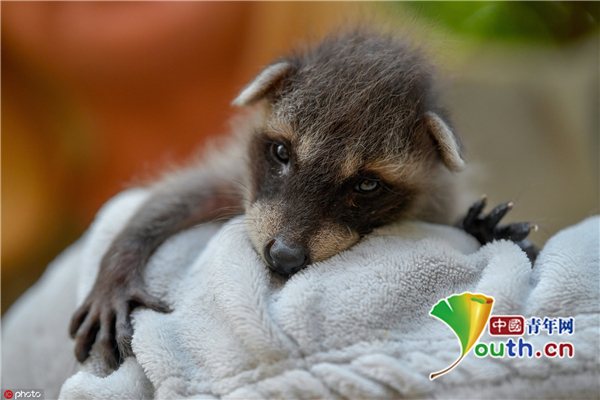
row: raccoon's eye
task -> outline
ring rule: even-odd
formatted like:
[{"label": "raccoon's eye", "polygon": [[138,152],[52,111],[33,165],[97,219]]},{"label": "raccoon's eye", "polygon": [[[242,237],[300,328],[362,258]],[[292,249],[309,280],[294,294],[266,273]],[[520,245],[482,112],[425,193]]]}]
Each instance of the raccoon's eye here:
[{"label": "raccoon's eye", "polygon": [[271,151],[274,157],[280,162],[284,164],[287,164],[289,160],[289,152],[286,146],[282,144],[274,143],[273,143],[271,147]]},{"label": "raccoon's eye", "polygon": [[363,180],[358,181],[355,187],[355,190],[360,193],[370,193],[376,191],[380,186],[380,185],[379,181],[371,179],[361,179]]}]

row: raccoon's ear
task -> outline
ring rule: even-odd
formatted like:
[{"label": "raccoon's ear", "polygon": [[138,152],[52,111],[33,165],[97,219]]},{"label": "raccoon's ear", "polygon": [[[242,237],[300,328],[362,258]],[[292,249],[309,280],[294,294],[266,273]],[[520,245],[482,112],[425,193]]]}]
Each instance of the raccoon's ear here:
[{"label": "raccoon's ear", "polygon": [[291,64],[286,61],[281,61],[267,67],[246,86],[232,103],[233,105],[240,106],[249,106],[264,98],[291,70],[293,68]]},{"label": "raccoon's ear", "polygon": [[438,145],[442,160],[449,170],[457,172],[465,168],[466,164],[461,154],[460,145],[456,136],[448,125],[434,112],[427,112],[424,114],[428,130]]}]

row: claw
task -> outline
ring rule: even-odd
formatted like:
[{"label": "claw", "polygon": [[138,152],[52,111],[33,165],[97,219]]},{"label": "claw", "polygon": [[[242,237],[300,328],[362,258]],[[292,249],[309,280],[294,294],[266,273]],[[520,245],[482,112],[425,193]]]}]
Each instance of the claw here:
[{"label": "claw", "polygon": [[93,344],[95,341],[100,326],[97,314],[89,313],[81,326],[77,332],[75,352],[77,358],[80,363],[84,362],[89,357],[89,353]]},{"label": "claw", "polygon": [[72,317],[70,326],[69,331],[70,337],[74,339],[75,338],[80,327],[86,318],[88,314],[89,310],[88,306],[82,305]]},{"label": "claw", "polygon": [[499,226],[494,229],[494,239],[505,239],[510,240],[514,242],[518,242],[523,240],[529,235],[530,231],[530,223],[513,223],[503,226]]},{"label": "claw", "polygon": [[465,226],[469,226],[473,225],[480,214],[481,214],[487,203],[487,196],[483,195],[481,199],[473,204],[469,209],[467,215],[464,219],[463,224]]},{"label": "claw", "polygon": [[466,216],[458,226],[473,236],[483,245],[498,239],[507,239],[516,243],[525,251],[532,262],[535,260],[539,251],[535,245],[525,240],[531,231],[537,231],[538,228],[536,224],[528,223],[513,223],[502,226],[498,225],[501,220],[514,206],[514,202],[510,202],[497,206],[486,216],[481,214],[487,201],[485,194],[481,199],[473,204],[470,208]]},{"label": "claw", "polygon": [[502,204],[494,208],[488,215],[485,219],[485,224],[488,229],[494,229],[498,224],[503,217],[511,210],[515,203],[510,202],[508,203]]},{"label": "claw", "polygon": [[119,364],[119,355],[114,337],[114,330],[115,316],[111,313],[107,313],[102,316],[101,321],[101,325],[99,339],[102,350],[103,359],[108,366],[112,369],[116,369]]},{"label": "claw", "polygon": [[117,316],[115,330],[116,341],[120,357],[120,362],[132,354],[131,347],[131,343],[133,331],[130,318],[130,307],[128,303],[125,303],[117,312]]},{"label": "claw", "polygon": [[535,232],[539,231],[537,230],[539,229],[537,224],[532,223],[530,224],[529,225],[530,230],[531,230]]},{"label": "claw", "polygon": [[165,313],[169,313],[172,311],[168,305],[162,300],[150,294],[143,290],[141,290],[132,296],[132,300],[142,305],[155,311]]},{"label": "claw", "polygon": [[172,311],[163,300],[147,293],[141,280],[126,283],[127,285],[112,287],[107,290],[105,285],[96,291],[92,290],[83,306],[78,309],[72,319],[70,327],[70,334],[75,340],[75,354],[78,361],[82,363],[89,357],[91,349],[97,338],[102,358],[110,369],[117,369],[122,361],[132,354],[131,343],[133,328],[131,324],[130,313],[136,306],[143,306],[159,312],[167,313]]}]

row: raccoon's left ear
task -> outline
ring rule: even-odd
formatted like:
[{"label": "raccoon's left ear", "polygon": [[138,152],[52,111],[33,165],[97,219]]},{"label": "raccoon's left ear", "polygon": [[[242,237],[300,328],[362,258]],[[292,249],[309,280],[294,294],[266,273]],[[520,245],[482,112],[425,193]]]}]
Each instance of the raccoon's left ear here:
[{"label": "raccoon's left ear", "polygon": [[246,86],[232,103],[233,105],[240,106],[249,106],[266,97],[287,74],[292,70],[293,66],[288,61],[281,61],[267,67]]},{"label": "raccoon's left ear", "polygon": [[424,115],[428,131],[438,145],[442,160],[449,170],[456,172],[460,171],[465,168],[466,164],[461,154],[460,145],[456,136],[449,126],[434,112],[426,112]]}]

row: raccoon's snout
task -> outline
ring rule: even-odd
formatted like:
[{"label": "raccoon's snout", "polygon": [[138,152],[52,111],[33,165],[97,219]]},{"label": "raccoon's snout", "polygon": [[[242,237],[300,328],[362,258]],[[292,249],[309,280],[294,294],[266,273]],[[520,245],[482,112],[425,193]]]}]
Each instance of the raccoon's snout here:
[{"label": "raccoon's snout", "polygon": [[264,249],[264,257],[273,270],[277,273],[283,276],[288,277],[299,271],[309,264],[309,259],[308,252],[304,246],[300,245],[295,245],[289,246],[282,240],[277,238],[270,241]]}]

